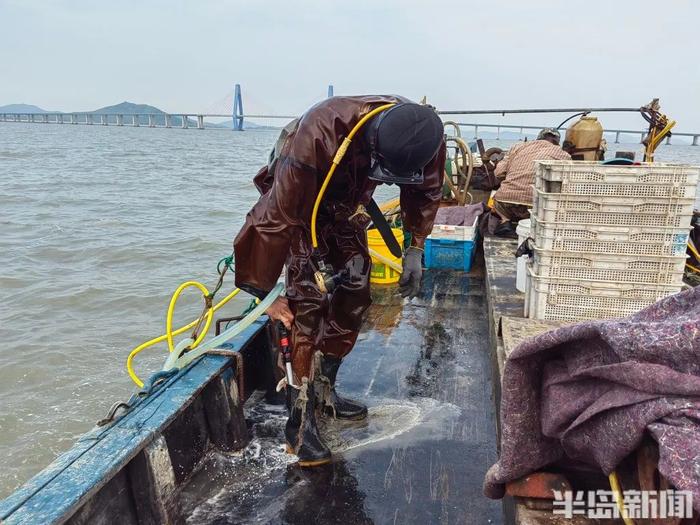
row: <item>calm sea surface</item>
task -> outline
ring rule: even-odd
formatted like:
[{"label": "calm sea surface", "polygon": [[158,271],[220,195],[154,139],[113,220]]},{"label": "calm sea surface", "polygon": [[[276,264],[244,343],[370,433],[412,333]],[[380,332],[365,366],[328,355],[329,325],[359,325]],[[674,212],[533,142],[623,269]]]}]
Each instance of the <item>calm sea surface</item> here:
[{"label": "calm sea surface", "polygon": [[[277,131],[234,132],[219,130],[193,130],[40,125],[1,123],[0,132],[0,396],[0,499],[41,469],[104,416],[114,401],[128,398],[134,386],[126,374],[124,362],[132,347],[163,332],[165,311],[172,291],[184,280],[194,279],[214,285],[216,261],[231,253],[231,242],[258,195],[251,181],[276,138]],[[700,163],[700,146],[661,146],[656,160]],[[146,350],[137,359],[136,368],[143,378],[161,366],[167,352],[163,345]],[[194,293],[184,299],[176,318],[184,323],[201,311],[201,301]],[[220,313],[236,315],[250,300],[242,296]],[[620,149],[638,149],[638,145],[621,145]],[[232,289],[230,278],[222,293]]]}]

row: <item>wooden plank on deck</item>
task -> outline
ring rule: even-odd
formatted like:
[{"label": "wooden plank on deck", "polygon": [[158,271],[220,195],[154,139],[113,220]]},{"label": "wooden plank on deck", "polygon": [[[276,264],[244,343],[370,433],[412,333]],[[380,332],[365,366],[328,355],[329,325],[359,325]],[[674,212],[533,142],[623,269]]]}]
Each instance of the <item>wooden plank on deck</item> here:
[{"label": "wooden plank on deck", "polygon": [[549,331],[571,323],[566,321],[538,320],[519,317],[512,317],[504,316],[501,320],[501,332],[505,357],[507,359],[515,348],[525,340],[548,331]]}]

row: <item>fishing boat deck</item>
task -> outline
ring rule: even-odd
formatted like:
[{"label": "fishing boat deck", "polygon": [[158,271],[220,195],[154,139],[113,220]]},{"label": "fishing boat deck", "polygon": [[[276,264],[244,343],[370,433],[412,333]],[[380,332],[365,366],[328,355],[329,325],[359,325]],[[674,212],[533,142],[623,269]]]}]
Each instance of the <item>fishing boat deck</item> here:
[{"label": "fishing boat deck", "polygon": [[357,345],[340,370],[339,389],[345,394],[365,400],[371,406],[368,423],[331,423],[323,429],[334,452],[334,462],[321,468],[301,469],[282,450],[282,432],[285,416],[281,406],[250,402],[247,417],[253,434],[251,443],[244,452],[232,456],[210,455],[182,494],[183,513],[190,523],[432,523],[501,524],[504,520],[501,502],[487,500],[482,494],[483,475],[496,458],[496,412],[494,403],[484,280],[478,272],[426,272],[423,296],[407,306],[395,292],[377,288]]},{"label": "fishing boat deck", "polygon": [[530,511],[521,504],[489,500],[481,494],[485,472],[497,459],[497,410],[503,361],[518,340],[553,325],[520,319],[524,295],[514,291],[515,242],[486,238],[483,253],[472,272],[426,271],[422,295],[409,303],[399,297],[395,287],[373,287],[373,300],[355,348],[345,361],[338,378],[340,392],[366,401],[371,415],[365,422],[326,421],[322,430],[335,456],[331,465],[301,470],[284,451],[282,435],[287,412],[272,394],[271,344],[275,339],[261,319],[216,354],[206,356],[174,376],[118,421],[96,429],[0,505],[0,515],[9,523],[66,522],[71,523],[110,522],[118,515],[122,523],[186,522],[191,523],[438,523],[487,524],[512,523],[513,514],[520,524],[550,523],[551,513]]}]

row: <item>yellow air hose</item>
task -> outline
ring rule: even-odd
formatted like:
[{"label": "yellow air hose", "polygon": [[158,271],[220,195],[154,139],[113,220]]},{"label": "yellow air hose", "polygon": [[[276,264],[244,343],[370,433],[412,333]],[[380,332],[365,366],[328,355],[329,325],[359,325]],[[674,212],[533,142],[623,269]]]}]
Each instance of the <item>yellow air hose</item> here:
[{"label": "yellow air hose", "polygon": [[[166,334],[168,346],[170,352],[174,352],[174,346],[172,324],[175,307],[181,293],[188,287],[197,287],[205,298],[209,295],[209,291],[203,284],[196,281],[189,281],[180,285],[176,290],[171,298],[166,317]],[[195,348],[202,340],[206,336],[212,320],[213,314],[213,307],[206,308],[206,319],[204,328],[191,345],[191,348]]]},{"label": "yellow air hose", "polygon": [[[174,311],[174,306],[179,296],[186,287],[195,286],[200,289],[206,297],[209,293],[205,286],[200,283],[196,283],[193,281],[189,281],[180,285],[173,295],[171,299],[166,320],[166,333],[142,344],[132,350],[127,359],[126,367],[129,375],[136,385],[141,388],[144,384],[142,380],[137,376],[133,368],[133,360],[135,356],[145,349],[161,342],[167,340],[170,352],[173,352],[173,337],[181,334],[194,327],[199,322],[199,318],[176,330],[172,331],[172,315]],[[192,345],[193,348],[198,345],[206,334],[210,324],[213,314],[240,293],[240,289],[237,288],[207,311],[207,320],[206,329],[202,331],[195,344]]]},{"label": "yellow air hose", "polygon": [[318,211],[324,194],[337,167],[342,160],[355,135],[369,119],[395,105],[396,104],[390,103],[378,107],[372,110],[359,120],[338,148],[332,161],[332,163],[319,191],[313,209],[311,219],[311,227],[312,247],[317,250],[318,246],[317,231],[316,226]]}]

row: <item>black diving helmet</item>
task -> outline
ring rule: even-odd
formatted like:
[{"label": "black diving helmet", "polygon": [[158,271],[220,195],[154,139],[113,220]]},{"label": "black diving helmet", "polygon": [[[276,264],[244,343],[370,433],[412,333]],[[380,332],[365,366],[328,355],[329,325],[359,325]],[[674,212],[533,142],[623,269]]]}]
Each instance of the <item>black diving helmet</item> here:
[{"label": "black diving helmet", "polygon": [[431,107],[414,103],[400,103],[382,112],[371,121],[366,132],[371,154],[369,178],[382,183],[405,185],[414,185],[423,183],[423,169],[436,156],[444,137],[444,127],[441,119]]}]

